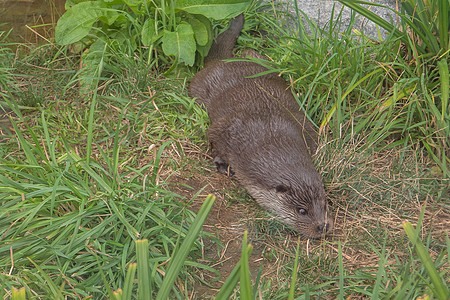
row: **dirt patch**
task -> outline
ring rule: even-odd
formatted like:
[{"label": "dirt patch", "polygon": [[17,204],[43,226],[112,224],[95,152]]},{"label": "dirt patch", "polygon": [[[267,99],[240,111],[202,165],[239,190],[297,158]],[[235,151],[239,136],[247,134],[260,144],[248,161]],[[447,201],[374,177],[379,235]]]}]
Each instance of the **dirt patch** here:
[{"label": "dirt patch", "polygon": [[[243,234],[245,230],[251,231],[246,220],[253,214],[252,211],[259,210],[256,204],[248,203],[245,204],[237,201],[231,204],[229,199],[233,199],[229,192],[238,191],[242,189],[239,185],[230,178],[215,172],[214,167],[210,166],[206,166],[204,170],[205,174],[201,174],[197,171],[193,170],[184,170],[181,174],[171,178],[171,182],[178,182],[173,185],[173,191],[189,199],[201,190],[200,194],[192,203],[191,209],[197,211],[208,194],[212,194],[216,196],[216,200],[206,221],[204,227],[204,231],[209,233],[217,238],[218,243],[212,239],[203,239],[202,257],[199,262],[210,266],[217,270],[219,277],[214,273],[205,271],[201,271],[199,275],[205,284],[200,283],[195,288],[196,296],[202,299],[213,297],[218,291],[223,283],[239,261],[241,256],[242,242]],[[250,270],[258,270],[262,259],[262,254],[264,247],[260,245],[256,245],[253,250],[250,262]],[[185,172],[188,176],[182,176]]]},{"label": "dirt patch", "polygon": [[[217,270],[218,274],[198,269],[198,275],[204,283],[198,282],[194,289],[195,297],[199,299],[206,299],[213,298],[239,261],[241,256],[243,232],[248,230],[248,242],[252,244],[253,249],[249,262],[249,266],[254,285],[259,274],[260,282],[264,279],[269,279],[275,281],[286,278],[279,278],[283,265],[292,260],[298,237],[296,233],[287,229],[275,219],[271,217],[248,196],[243,188],[233,178],[217,173],[211,159],[200,158],[204,164],[201,171],[192,167],[193,164],[188,164],[182,171],[178,171],[176,175],[170,178],[171,190],[191,200],[200,190],[199,196],[191,203],[190,209],[197,211],[208,194],[216,195],[216,200],[204,225],[204,231],[218,238],[203,238],[202,258],[198,262],[212,267]],[[304,239],[301,247],[314,253],[320,245],[320,241],[312,241]],[[267,232],[266,223],[275,222],[275,231]],[[258,226],[261,223],[265,225]]]},{"label": "dirt patch", "polygon": [[16,115],[9,109],[0,107],[0,142],[2,142],[4,138],[5,138],[11,135],[14,131],[14,129],[10,120],[10,118],[14,117]]}]

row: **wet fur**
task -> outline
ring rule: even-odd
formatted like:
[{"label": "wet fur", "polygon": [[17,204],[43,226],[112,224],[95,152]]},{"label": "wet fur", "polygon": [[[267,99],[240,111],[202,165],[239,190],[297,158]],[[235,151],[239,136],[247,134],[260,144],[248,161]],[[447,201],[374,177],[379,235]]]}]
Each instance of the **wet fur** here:
[{"label": "wet fur", "polygon": [[[332,221],[328,214],[326,197],[321,177],[316,170],[309,155],[316,151],[317,136],[313,126],[299,107],[285,81],[274,74],[270,74],[251,78],[248,77],[268,70],[262,66],[253,62],[243,61],[225,62],[221,60],[233,57],[232,50],[243,25],[244,20],[242,15],[231,21],[230,28],[219,36],[211,49],[204,69],[195,75],[190,85],[189,94],[207,109],[211,122],[208,134],[218,170],[225,174],[231,170],[252,196],[261,206],[273,212],[284,222],[292,226],[305,235],[312,237],[318,237],[332,228]],[[260,58],[258,53],[250,51],[245,54]]]}]

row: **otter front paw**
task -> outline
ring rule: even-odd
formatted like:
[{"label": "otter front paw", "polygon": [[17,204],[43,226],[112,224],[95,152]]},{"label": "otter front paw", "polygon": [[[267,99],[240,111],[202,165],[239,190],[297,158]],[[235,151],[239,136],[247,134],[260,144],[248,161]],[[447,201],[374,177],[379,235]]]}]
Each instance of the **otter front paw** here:
[{"label": "otter front paw", "polygon": [[223,159],[218,156],[217,155],[214,159],[214,162],[216,166],[218,172],[225,175],[230,176],[234,174],[234,173],[228,163],[226,163]]}]

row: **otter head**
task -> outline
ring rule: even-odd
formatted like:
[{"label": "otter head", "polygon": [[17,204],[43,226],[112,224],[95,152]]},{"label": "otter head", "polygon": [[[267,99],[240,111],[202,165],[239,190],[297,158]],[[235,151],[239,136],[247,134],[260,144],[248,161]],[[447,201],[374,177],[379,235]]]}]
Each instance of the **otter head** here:
[{"label": "otter head", "polygon": [[326,196],[320,176],[315,176],[309,180],[301,181],[297,180],[288,185],[282,183],[274,187],[274,189],[282,207],[274,212],[285,217],[281,220],[292,226],[305,235],[314,238],[318,238],[331,231],[333,224],[332,216],[329,214]]},{"label": "otter head", "polygon": [[257,201],[259,205],[272,212],[283,222],[289,225],[307,237],[315,238],[319,238],[329,232],[330,232],[333,226],[333,220],[328,210],[328,206],[323,186],[317,185],[308,185],[303,182],[295,182],[288,186],[284,180],[278,184],[273,186],[253,185],[246,187],[252,197]]},{"label": "otter head", "polygon": [[333,219],[329,213],[327,200],[321,176],[315,169],[309,156],[304,156],[300,157],[299,153],[290,156],[286,151],[282,156],[272,153],[269,160],[267,153],[264,155],[254,155],[255,158],[249,160],[248,168],[242,174],[236,174],[253,198],[257,201],[259,205],[272,212],[283,222],[291,226],[304,235],[313,238],[318,238],[331,231],[333,224]]}]

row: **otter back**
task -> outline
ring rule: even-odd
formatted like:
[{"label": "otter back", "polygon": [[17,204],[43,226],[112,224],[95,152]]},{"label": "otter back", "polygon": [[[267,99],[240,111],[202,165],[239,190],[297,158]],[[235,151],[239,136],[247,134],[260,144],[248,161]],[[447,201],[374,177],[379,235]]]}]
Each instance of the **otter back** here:
[{"label": "otter back", "polygon": [[[223,173],[229,173],[231,168],[232,172],[258,204],[272,212],[284,222],[292,226],[305,235],[312,237],[318,237],[331,230],[333,222],[328,213],[326,197],[321,177],[313,165],[310,154],[316,152],[317,136],[314,127],[300,109],[285,81],[274,74],[267,74],[260,76],[254,76],[266,71],[266,68],[254,62],[240,61],[226,62],[222,59],[231,58],[233,49],[245,19],[241,15],[230,21],[230,27],[215,40],[206,61],[205,68],[195,75],[189,87],[189,95],[206,108],[211,122],[208,135],[217,169]],[[252,57],[261,58],[257,52],[248,52]]]}]

